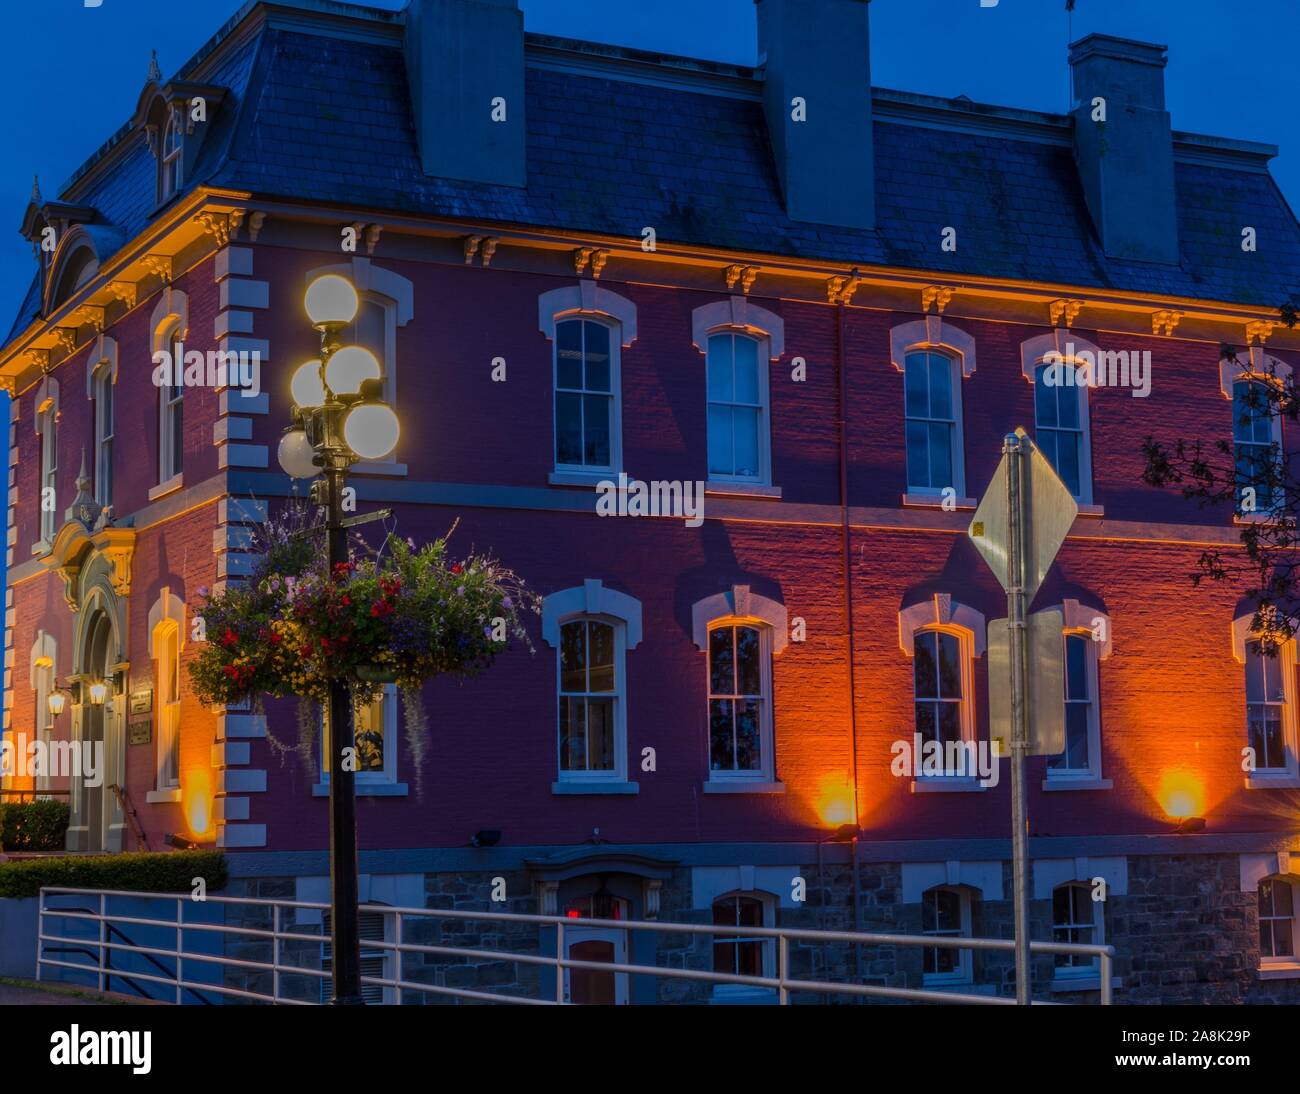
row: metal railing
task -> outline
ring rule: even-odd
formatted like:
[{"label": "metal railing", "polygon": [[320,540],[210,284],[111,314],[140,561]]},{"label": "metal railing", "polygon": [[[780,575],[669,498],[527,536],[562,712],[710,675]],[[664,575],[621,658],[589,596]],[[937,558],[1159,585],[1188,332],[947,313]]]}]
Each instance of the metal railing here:
[{"label": "metal railing", "polygon": [[[789,1005],[791,993],[829,994],[946,1004],[1016,1005],[1012,997],[936,988],[901,988],[875,984],[800,979],[791,973],[790,942],[980,951],[1014,953],[1015,940],[788,928],[764,928],[401,907],[365,903],[358,911],[385,916],[385,939],[363,940],[363,949],[393,955],[391,976],[362,976],[362,984],[391,990],[399,1003],[405,991],[460,999],[523,1005],[569,1005],[567,970],[745,986],[773,991],[779,1004]],[[184,992],[205,992],[258,1002],[310,1006],[322,1000],[286,997],[282,992],[287,976],[328,982],[330,972],[284,960],[284,943],[326,944],[328,934],[286,930],[284,910],[328,913],[326,903],[271,899],[209,896],[197,902],[188,894],[155,894],[125,891],[43,887],[39,897],[37,943],[37,980],[46,970],[65,969],[96,977],[101,990],[126,971],[134,980],[166,985],[180,1004]],[[566,957],[566,931],[576,928],[702,936],[734,945],[769,939],[774,946],[774,976],[754,975],[652,965],[590,961]],[[402,974],[402,956],[410,954],[507,962],[555,969],[554,998],[519,996],[406,979]],[[420,921],[486,922],[551,928],[556,955],[402,941],[404,925]],[[1113,946],[1031,941],[1031,953],[1093,958],[1097,961],[1098,986],[1077,991],[1098,990],[1101,1005],[1112,1004]],[[190,931],[270,943],[270,962],[185,950],[184,936]],[[185,918],[189,906],[241,906],[270,909],[270,929]],[[197,965],[251,974],[270,974],[270,993],[188,978],[185,968]],[[174,945],[153,946],[111,941],[118,923],[175,932]],[[111,965],[112,954],[120,952],[175,961],[175,975],[164,976]],[[175,906],[174,919],[108,912],[110,899],[165,902]],[[76,938],[47,932],[47,918],[98,924],[97,938]],[[73,895],[97,900],[99,910],[50,906],[48,898]],[[74,963],[48,955],[72,947],[92,950],[93,964]]]}]

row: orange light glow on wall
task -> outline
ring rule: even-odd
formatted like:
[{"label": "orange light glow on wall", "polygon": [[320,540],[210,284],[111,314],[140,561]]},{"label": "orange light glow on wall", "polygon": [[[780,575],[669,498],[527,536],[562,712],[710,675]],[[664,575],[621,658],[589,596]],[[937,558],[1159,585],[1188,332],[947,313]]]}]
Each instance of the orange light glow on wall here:
[{"label": "orange light glow on wall", "polygon": [[212,835],[212,788],[210,771],[201,768],[197,768],[188,772],[183,782],[182,805],[185,820],[192,838],[200,842]]},{"label": "orange light glow on wall", "polygon": [[835,776],[824,781],[819,795],[817,812],[823,823],[829,827],[833,827],[854,822],[853,797],[852,787],[844,776]]},{"label": "orange light glow on wall", "polygon": [[1169,817],[1176,819],[1198,816],[1204,816],[1205,798],[1204,786],[1199,778],[1186,771],[1166,771],[1161,778],[1157,798],[1161,806]]}]

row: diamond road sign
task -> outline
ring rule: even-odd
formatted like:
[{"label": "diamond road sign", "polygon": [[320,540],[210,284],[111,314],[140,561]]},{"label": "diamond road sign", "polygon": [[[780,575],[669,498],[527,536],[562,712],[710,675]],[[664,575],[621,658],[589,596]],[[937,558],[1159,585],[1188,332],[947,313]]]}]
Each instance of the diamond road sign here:
[{"label": "diamond road sign", "polygon": [[[1078,513],[1076,502],[1049,462],[1020,428],[1017,433],[1028,446],[1028,459],[1022,461],[1025,510],[1025,548],[1024,583],[1025,605],[1030,603],[1045,577]],[[1004,454],[989,486],[980,502],[968,531],[970,538],[1005,589],[1011,584],[1008,572],[1008,511],[1007,496],[1008,456]]]}]

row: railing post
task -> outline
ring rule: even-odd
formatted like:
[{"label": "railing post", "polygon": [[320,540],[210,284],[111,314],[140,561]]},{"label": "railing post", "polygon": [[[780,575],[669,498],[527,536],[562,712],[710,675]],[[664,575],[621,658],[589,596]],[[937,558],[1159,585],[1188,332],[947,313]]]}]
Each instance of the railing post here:
[{"label": "railing post", "polygon": [[273,1002],[278,1002],[280,986],[280,940],[279,936],[281,928],[280,906],[278,902],[272,905],[273,917],[272,927],[273,931]]},{"label": "railing post", "polygon": [[36,981],[42,981],[42,937],[44,933],[45,902],[46,894],[43,887],[38,895],[38,932],[36,942]]},{"label": "railing post", "polygon": [[1100,1005],[1112,1005],[1112,957],[1109,947],[1101,953],[1099,962],[1100,982]]},{"label": "railing post", "polygon": [[778,955],[779,1005],[789,1005],[789,994],[786,986],[789,958],[789,937],[783,934],[778,938]]},{"label": "railing post", "polygon": [[182,1005],[183,958],[183,921],[184,897],[178,897],[176,911],[177,922],[176,935],[176,1005]]},{"label": "railing post", "polygon": [[106,903],[106,895],[101,891],[99,901],[99,991],[108,991],[105,969],[108,952],[105,945],[107,938]]},{"label": "railing post", "polygon": [[403,941],[403,920],[402,915],[400,911],[394,913],[394,941],[396,948],[390,952],[394,962],[392,979],[396,1005],[401,1005],[402,993],[399,984],[403,977],[404,953],[402,949]]},{"label": "railing post", "polygon": [[565,924],[559,921],[556,925],[556,983],[555,994],[557,1004],[563,1005],[565,1001],[564,981],[565,969],[559,962],[563,959],[565,940]]}]

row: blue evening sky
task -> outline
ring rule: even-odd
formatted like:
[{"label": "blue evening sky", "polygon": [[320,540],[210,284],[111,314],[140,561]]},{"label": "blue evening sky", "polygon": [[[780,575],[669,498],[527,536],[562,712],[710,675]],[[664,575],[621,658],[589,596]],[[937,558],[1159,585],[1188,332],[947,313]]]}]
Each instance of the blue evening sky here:
[{"label": "blue evening sky", "polygon": [[[156,48],[164,76],[171,76],[241,5],[241,0],[104,0],[98,8],[85,8],[82,0],[7,0],[0,8],[0,92],[6,105],[0,115],[0,324],[6,332],[34,270],[30,246],[16,233],[37,172],[46,198],[130,115],[147,72],[150,48]],[[1169,45],[1166,83],[1174,128],[1279,144],[1283,152],[1273,164],[1275,176],[1293,204],[1300,202],[1300,154],[1293,148],[1288,123],[1300,98],[1300,71],[1281,45],[1291,30],[1296,0],[1077,0],[1072,36],[1097,31]],[[980,0],[875,0],[871,5],[873,82],[879,86],[1060,113],[1068,105],[1067,18],[1064,0],[998,0],[996,7],[980,8]],[[755,61],[756,38],[753,0],[521,0],[528,30],[749,64]],[[375,7],[401,8],[406,0],[372,0]]]}]

